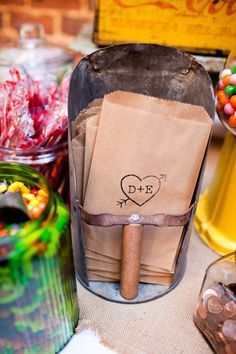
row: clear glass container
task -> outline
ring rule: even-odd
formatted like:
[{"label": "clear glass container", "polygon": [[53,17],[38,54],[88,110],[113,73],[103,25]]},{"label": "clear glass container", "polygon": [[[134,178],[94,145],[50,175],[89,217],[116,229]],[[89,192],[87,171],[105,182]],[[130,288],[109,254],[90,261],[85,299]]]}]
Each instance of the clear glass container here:
[{"label": "clear glass container", "polygon": [[216,107],[218,115],[222,122],[230,132],[231,131],[235,136],[236,132],[236,48],[230,52],[230,54],[226,61],[223,69],[220,74],[219,80],[216,91],[217,105]]},{"label": "clear glass container", "polygon": [[54,354],[64,347],[73,334],[78,318],[78,308],[71,242],[69,227],[69,213],[60,199],[49,187],[44,177],[36,171],[23,165],[4,163],[0,163],[0,181],[12,182],[19,181],[31,188],[42,188],[48,192],[48,201],[46,207],[38,218],[17,224],[18,230],[14,235],[0,236],[0,353],[5,354],[27,354],[31,353],[46,354]]},{"label": "clear glass container", "polygon": [[64,48],[50,44],[45,40],[45,33],[43,24],[29,23],[24,23],[20,26],[19,33],[19,38],[17,42],[4,48],[0,49],[0,73],[1,79],[6,80],[9,76],[9,69],[16,68],[23,74],[29,74],[33,79],[40,80],[44,80],[46,84],[51,83],[52,79],[68,70],[69,66],[73,59],[73,53]]},{"label": "clear glass container", "polygon": [[[71,64],[72,57],[66,49],[54,46],[46,42],[44,38],[44,29],[42,25],[28,23],[20,26],[20,37],[16,45],[6,48],[0,49],[0,72],[1,84],[6,87],[8,82],[9,88],[1,90],[0,99],[0,111],[1,121],[7,124],[0,127],[0,139],[12,129],[5,128],[17,126],[18,119],[20,120],[23,133],[21,138],[20,130],[6,138],[10,141],[6,144],[3,137],[0,144],[0,161],[12,162],[25,164],[34,168],[43,174],[48,180],[51,188],[61,194],[68,201],[68,156],[67,133],[67,95],[69,83],[69,76],[64,73],[65,66]],[[27,144],[32,136],[40,141],[43,129],[51,131],[48,141],[33,145]],[[8,73],[15,72],[7,82],[2,74],[2,70]],[[55,133],[56,142],[52,142]],[[20,101],[16,109],[15,109],[17,101]],[[26,145],[21,149],[23,141]],[[25,76],[26,72],[31,76]],[[31,127],[27,133],[27,127]]]},{"label": "clear glass container", "polygon": [[27,150],[8,148],[0,146],[0,161],[17,163],[26,165],[33,168],[43,174],[46,178],[51,188],[56,191],[62,196],[63,200],[67,202],[69,199],[69,173],[68,150],[68,145],[67,141],[60,144],[56,144],[56,145],[49,148],[38,148]]},{"label": "clear glass container", "polygon": [[212,347],[216,353],[223,354],[231,354],[236,353],[236,253],[234,252],[218,259],[218,260],[211,264],[207,269],[200,293],[199,300],[194,316],[194,322],[205,338]]}]

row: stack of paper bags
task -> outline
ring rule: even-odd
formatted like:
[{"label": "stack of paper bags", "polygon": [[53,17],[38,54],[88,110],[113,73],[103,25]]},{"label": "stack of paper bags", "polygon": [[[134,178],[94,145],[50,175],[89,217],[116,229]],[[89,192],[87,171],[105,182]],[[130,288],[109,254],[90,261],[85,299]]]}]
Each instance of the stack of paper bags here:
[{"label": "stack of paper bags", "polygon": [[[93,101],[86,109],[81,112],[72,125],[72,150],[76,174],[77,196],[83,209],[90,214],[110,213],[116,215],[130,215],[134,213],[141,215],[152,215],[157,213],[180,214],[185,213],[190,206],[193,194],[212,127],[212,121],[203,107],[166,100],[128,92],[117,91],[107,95],[102,99]],[[140,281],[145,283],[164,284],[170,284],[175,270],[176,261],[181,243],[183,227],[173,227],[161,228],[153,226],[144,226],[140,275]],[[89,225],[83,222],[83,229],[88,276],[90,280],[113,282],[120,280],[120,269],[122,241],[122,226],[102,227]]]}]

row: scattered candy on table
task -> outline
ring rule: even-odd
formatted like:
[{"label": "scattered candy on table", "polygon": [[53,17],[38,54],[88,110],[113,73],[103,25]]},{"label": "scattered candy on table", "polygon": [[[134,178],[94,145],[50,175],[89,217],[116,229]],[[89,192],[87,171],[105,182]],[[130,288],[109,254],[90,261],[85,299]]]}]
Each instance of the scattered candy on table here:
[{"label": "scattered candy on table", "polygon": [[220,74],[220,79],[218,84],[217,91],[216,95],[218,102],[216,107],[218,112],[222,117],[224,119],[228,122],[231,127],[236,128],[236,66],[234,66],[230,69],[224,69]]}]

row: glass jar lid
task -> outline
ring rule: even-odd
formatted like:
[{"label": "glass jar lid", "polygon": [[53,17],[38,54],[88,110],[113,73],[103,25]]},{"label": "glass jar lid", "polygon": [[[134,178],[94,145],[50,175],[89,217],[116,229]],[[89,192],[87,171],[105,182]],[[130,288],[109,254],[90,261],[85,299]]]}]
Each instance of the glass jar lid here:
[{"label": "glass jar lid", "polygon": [[19,38],[17,42],[12,46],[7,47],[0,49],[0,65],[11,67],[16,67],[21,66],[25,67],[27,72],[27,68],[32,70],[40,65],[50,67],[58,66],[62,66],[72,61],[74,57],[64,48],[50,44],[45,40],[45,33],[43,24],[25,23],[20,26],[19,33]]}]

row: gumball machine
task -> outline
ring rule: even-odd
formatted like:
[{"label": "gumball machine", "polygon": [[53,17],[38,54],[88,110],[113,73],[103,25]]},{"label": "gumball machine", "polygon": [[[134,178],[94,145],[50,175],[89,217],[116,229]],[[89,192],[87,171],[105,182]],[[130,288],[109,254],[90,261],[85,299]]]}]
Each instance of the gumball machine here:
[{"label": "gumball machine", "polygon": [[235,212],[236,200],[236,187],[235,183],[236,177],[236,49],[231,52],[226,61],[223,69],[220,74],[218,84],[216,90],[216,107],[217,113],[222,123],[228,131],[225,137],[220,155],[213,178],[210,185],[200,197],[194,222],[195,227],[200,236],[206,244],[218,253],[224,255],[236,250],[236,238],[235,234],[236,224]]}]

